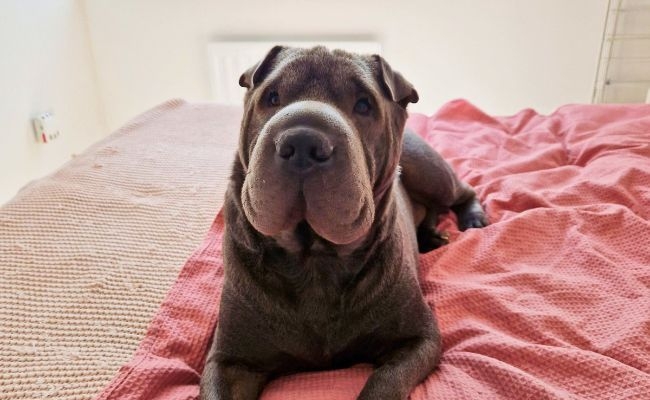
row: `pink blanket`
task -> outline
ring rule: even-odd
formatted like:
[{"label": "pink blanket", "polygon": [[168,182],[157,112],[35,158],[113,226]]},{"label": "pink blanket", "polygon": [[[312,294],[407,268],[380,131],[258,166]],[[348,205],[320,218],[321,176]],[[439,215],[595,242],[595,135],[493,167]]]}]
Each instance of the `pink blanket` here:
[{"label": "pink blanket", "polygon": [[[412,115],[408,123],[451,163],[460,176],[475,187],[493,222],[488,228],[458,233],[449,217],[440,224],[451,233],[452,243],[420,258],[423,293],[437,313],[445,346],[441,367],[413,391],[410,399],[648,399],[650,391],[650,168],[650,105],[564,106],[548,117],[527,109],[511,117],[493,118],[463,100],[449,103],[434,116]],[[131,362],[125,365],[98,399],[196,399],[204,355],[216,323],[223,275],[220,245],[223,222],[218,216],[206,238],[187,263],[150,326],[146,337]],[[278,379],[266,387],[262,399],[355,399],[372,369],[362,365],[343,370],[301,374]]]}]

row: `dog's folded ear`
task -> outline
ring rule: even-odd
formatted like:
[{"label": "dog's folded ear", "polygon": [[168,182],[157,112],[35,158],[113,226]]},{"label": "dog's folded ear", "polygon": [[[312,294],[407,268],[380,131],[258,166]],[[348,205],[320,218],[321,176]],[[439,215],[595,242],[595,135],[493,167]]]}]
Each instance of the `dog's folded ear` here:
[{"label": "dog's folded ear", "polygon": [[263,60],[257,63],[242,74],[239,80],[239,85],[248,89],[252,89],[264,79],[269,73],[276,58],[285,48],[284,46],[276,45],[267,53]]},{"label": "dog's folded ear", "polygon": [[390,98],[405,108],[410,103],[417,103],[419,99],[418,94],[411,83],[406,80],[399,72],[393,71],[389,64],[379,55],[373,55],[371,59],[378,64],[380,78],[380,82],[383,86]]}]

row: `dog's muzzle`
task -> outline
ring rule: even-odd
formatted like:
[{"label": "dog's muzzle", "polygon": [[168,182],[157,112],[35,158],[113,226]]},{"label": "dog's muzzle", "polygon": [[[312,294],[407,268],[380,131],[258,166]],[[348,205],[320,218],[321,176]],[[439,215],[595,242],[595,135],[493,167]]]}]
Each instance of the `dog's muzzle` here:
[{"label": "dog's muzzle", "polygon": [[242,189],[242,204],[248,220],[261,233],[272,236],[284,230],[293,229],[302,221],[306,221],[316,234],[336,244],[346,244],[356,240],[367,232],[374,218],[373,192],[361,138],[356,132],[353,126],[336,106],[318,101],[298,101],[281,108],[267,122],[262,129],[251,154],[250,163]]},{"label": "dog's muzzle", "polygon": [[276,151],[277,156],[283,161],[283,167],[296,173],[307,173],[316,168],[325,168],[330,165],[329,161],[335,148],[326,135],[322,133],[318,130],[306,127],[300,127],[284,131],[275,143]]},{"label": "dog's muzzle", "polygon": [[291,104],[282,109],[268,121],[261,136],[267,136],[273,144],[276,157],[279,167],[288,172],[303,175],[315,170],[332,167],[337,146],[348,144],[353,131],[338,109],[326,103],[315,101],[300,101]]}]

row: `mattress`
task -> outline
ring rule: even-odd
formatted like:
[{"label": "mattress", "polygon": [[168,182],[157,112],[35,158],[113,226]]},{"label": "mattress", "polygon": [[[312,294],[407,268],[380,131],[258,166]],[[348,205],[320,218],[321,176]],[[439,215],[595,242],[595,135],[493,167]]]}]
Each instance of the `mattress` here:
[{"label": "mattress", "polygon": [[[422,292],[440,321],[444,351],[441,366],[414,390],[410,399],[646,399],[650,389],[650,181],[650,105],[568,105],[546,116],[527,109],[508,117],[492,117],[464,100],[447,103],[434,115],[412,114],[407,124],[439,151],[465,181],[474,186],[493,223],[488,228],[457,232],[452,215],[442,220],[440,228],[449,232],[452,243],[421,257],[420,275]],[[222,217],[217,215],[235,145],[240,109],[173,101],[147,112],[49,177],[31,184],[0,211],[0,368],[3,377],[0,398],[196,399],[206,349],[218,320],[219,295],[223,277],[221,253]],[[372,370],[367,364],[346,369],[298,374],[276,379],[263,392],[262,399],[354,399]]]}]

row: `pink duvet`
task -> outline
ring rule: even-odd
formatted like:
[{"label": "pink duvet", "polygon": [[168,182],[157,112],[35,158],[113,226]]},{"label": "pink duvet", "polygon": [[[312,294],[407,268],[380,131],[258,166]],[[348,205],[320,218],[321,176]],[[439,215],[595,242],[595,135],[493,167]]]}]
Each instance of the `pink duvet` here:
[{"label": "pink duvet", "polygon": [[[434,116],[412,115],[408,123],[448,160],[462,178],[475,187],[493,223],[488,228],[458,233],[449,217],[440,224],[451,233],[452,243],[420,258],[422,290],[437,314],[445,346],[441,367],[413,391],[412,399],[650,399],[650,109],[649,105],[603,106],[570,105],[545,117],[527,109],[511,117],[493,118],[463,100],[449,103]],[[98,398],[103,399],[193,399],[198,397],[198,384],[204,355],[216,323],[223,272],[219,245],[224,222],[218,216],[203,243],[186,263],[178,279],[161,306],[136,354]],[[263,400],[355,399],[372,369],[361,364],[350,369],[294,375],[273,381],[263,393]]]}]

